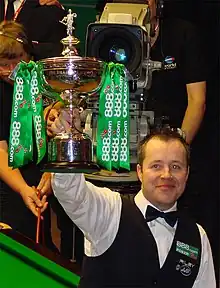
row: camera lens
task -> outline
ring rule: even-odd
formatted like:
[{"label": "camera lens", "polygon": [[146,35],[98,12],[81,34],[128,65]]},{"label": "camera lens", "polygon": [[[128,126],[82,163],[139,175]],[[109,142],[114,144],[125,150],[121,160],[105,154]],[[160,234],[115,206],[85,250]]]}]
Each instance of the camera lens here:
[{"label": "camera lens", "polygon": [[108,62],[120,63],[125,65],[128,66],[131,62],[133,57],[132,56],[132,50],[131,43],[129,43],[129,39],[125,39],[121,37],[116,36],[112,34],[107,33],[104,38],[104,40],[100,44],[98,53],[100,58]]},{"label": "camera lens", "polygon": [[134,72],[136,73],[137,69],[140,67],[142,59],[142,47],[138,32],[139,28],[114,24],[107,25],[98,25],[92,26],[92,30],[89,30],[90,40],[88,41],[87,52],[87,56],[92,56],[104,61],[124,64],[130,73]]},{"label": "camera lens", "polygon": [[109,59],[110,57],[111,61],[125,64],[127,62],[127,58],[126,54],[125,49],[121,48],[116,47],[118,46],[113,46],[110,50],[109,55]]}]

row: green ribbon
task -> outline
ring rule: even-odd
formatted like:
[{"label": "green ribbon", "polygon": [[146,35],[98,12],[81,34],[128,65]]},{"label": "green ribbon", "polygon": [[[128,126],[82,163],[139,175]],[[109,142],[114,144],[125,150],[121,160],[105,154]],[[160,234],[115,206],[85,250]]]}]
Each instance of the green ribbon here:
[{"label": "green ribbon", "polygon": [[112,63],[106,64],[105,71],[103,75],[104,79],[104,82],[100,92],[99,105],[98,125],[97,130],[97,163],[107,170],[117,169],[123,168],[130,171],[129,138],[129,93],[128,80],[125,71],[124,65],[117,63]]},{"label": "green ribbon", "polygon": [[13,76],[14,80],[14,86],[13,99],[10,130],[9,151],[9,167],[18,168],[28,163],[33,160],[33,133],[32,129],[34,128],[34,132],[37,149],[37,163],[39,163],[43,158],[46,152],[46,133],[43,112],[42,94],[45,90],[44,86],[43,69],[40,63],[36,63],[32,61],[28,63],[22,62],[16,68],[16,72]]}]

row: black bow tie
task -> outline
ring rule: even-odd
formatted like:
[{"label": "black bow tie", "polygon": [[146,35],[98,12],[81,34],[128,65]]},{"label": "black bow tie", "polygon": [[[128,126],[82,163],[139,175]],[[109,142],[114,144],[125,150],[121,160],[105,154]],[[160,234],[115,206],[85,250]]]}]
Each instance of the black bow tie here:
[{"label": "black bow tie", "polygon": [[146,221],[149,222],[154,220],[160,217],[164,218],[167,223],[172,227],[174,227],[178,218],[178,212],[176,211],[166,212],[162,212],[156,209],[149,205],[147,206],[146,215]]}]

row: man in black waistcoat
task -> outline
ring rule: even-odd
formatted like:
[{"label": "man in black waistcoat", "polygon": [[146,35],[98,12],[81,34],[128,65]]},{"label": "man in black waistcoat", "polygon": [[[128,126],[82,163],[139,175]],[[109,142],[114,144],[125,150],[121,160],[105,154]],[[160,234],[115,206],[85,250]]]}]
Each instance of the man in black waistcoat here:
[{"label": "man in black waistcoat", "polygon": [[[162,129],[146,137],[139,147],[137,173],[142,185],[141,191],[135,196],[133,201],[124,198],[118,193],[113,193],[110,189],[97,187],[91,183],[86,181],[83,174],[54,174],[52,181],[53,192],[72,221],[83,231],[85,238],[85,259],[80,284],[81,288],[107,288],[131,287],[135,288],[142,287],[148,288],[152,287],[187,288],[212,288],[216,287],[211,248],[206,234],[202,227],[186,215],[177,210],[177,200],[184,191],[189,173],[189,147],[180,134],[180,130],[168,129]],[[60,122],[66,126],[63,115]]]}]

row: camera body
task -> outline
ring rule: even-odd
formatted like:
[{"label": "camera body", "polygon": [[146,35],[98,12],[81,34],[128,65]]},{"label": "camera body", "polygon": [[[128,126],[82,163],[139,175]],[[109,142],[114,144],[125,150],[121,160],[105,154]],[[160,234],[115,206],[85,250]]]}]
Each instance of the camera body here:
[{"label": "camera body", "polygon": [[133,80],[137,81],[143,73],[142,64],[144,60],[147,56],[147,52],[148,34],[140,26],[136,25],[125,24],[115,23],[91,23],[88,27],[87,31],[86,44],[86,55],[91,57],[95,57],[102,60],[110,62],[115,62],[124,64],[131,75]]},{"label": "camera body", "polygon": [[96,58],[108,62],[112,61],[113,62],[124,64],[131,76],[133,84],[131,84],[132,89],[129,91],[134,92],[135,88],[144,88],[148,86],[146,76],[147,66],[143,65],[144,61],[149,60],[150,51],[150,33],[151,29],[150,18],[150,10],[148,4],[140,4],[126,3],[107,3],[98,21],[90,24],[87,28],[86,41],[86,56]]}]

